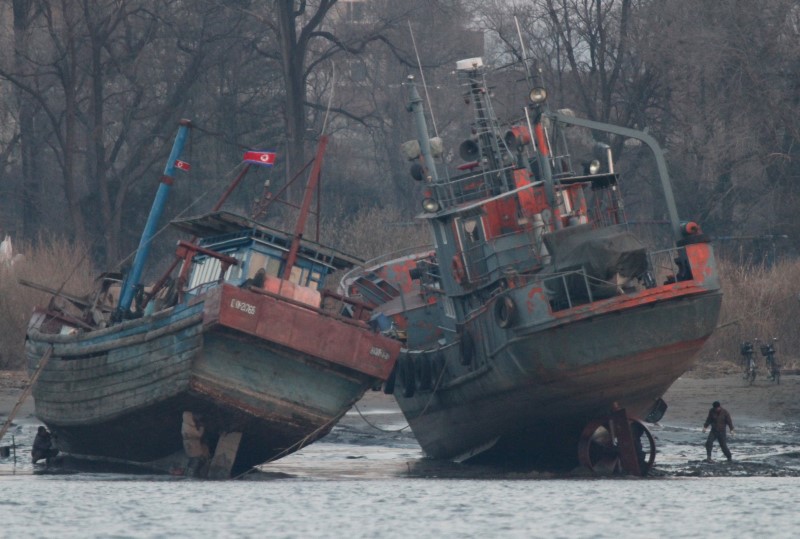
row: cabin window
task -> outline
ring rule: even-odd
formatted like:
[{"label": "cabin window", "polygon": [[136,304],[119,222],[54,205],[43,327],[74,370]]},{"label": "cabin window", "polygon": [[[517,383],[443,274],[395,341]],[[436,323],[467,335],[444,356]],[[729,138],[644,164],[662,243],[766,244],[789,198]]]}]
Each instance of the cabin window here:
[{"label": "cabin window", "polygon": [[465,238],[471,243],[479,241],[478,226],[478,219],[472,219],[470,220],[465,220],[463,226],[465,234]]},{"label": "cabin window", "polygon": [[455,318],[455,311],[454,304],[452,298],[448,296],[444,296],[443,307],[445,315],[450,318]]},{"label": "cabin window", "polygon": [[294,266],[292,269],[289,280],[293,283],[303,286],[306,286],[313,289],[319,289],[321,283],[324,277],[322,272],[298,266]]},{"label": "cabin window", "polygon": [[260,268],[264,268],[268,276],[279,276],[281,264],[281,260],[275,257],[266,255],[258,252],[252,252],[248,269],[248,278],[252,278]]},{"label": "cabin window", "polygon": [[[218,281],[221,269],[221,263],[217,258],[205,257],[201,258],[197,257],[194,260],[194,268],[191,276],[189,288],[192,289],[204,284]],[[225,276],[225,280],[239,278],[241,274],[240,266],[230,266]],[[239,259],[238,253],[224,253],[230,256],[234,256]]]},{"label": "cabin window", "polygon": [[238,260],[238,265],[229,267],[224,280],[228,281],[237,280],[241,278],[243,270],[244,253],[240,251],[238,251],[231,253],[226,253],[230,256],[232,256]]},{"label": "cabin window", "polygon": [[282,264],[281,260],[273,257],[269,257],[267,261],[266,270],[267,274],[271,276],[278,276],[280,272],[280,268]]},{"label": "cabin window", "polygon": [[482,221],[479,216],[474,216],[461,219],[456,221],[455,226],[458,232],[465,263],[467,278],[471,281],[481,278],[486,275],[488,270],[482,247],[485,243]]},{"label": "cabin window", "polygon": [[289,278],[290,282],[301,285],[305,285],[305,282],[307,278],[307,270],[304,269],[297,266],[291,268],[291,273]]},{"label": "cabin window", "polygon": [[190,282],[190,288],[194,288],[202,284],[213,281],[219,273],[220,265],[218,260],[211,258],[197,259],[195,257],[194,268]]},{"label": "cabin window", "polygon": [[311,270],[309,278],[308,286],[312,288],[319,289],[323,279],[323,275],[321,272]]},{"label": "cabin window", "polygon": [[442,223],[438,223],[438,227],[442,241],[442,245],[447,245],[447,235],[445,225]]}]

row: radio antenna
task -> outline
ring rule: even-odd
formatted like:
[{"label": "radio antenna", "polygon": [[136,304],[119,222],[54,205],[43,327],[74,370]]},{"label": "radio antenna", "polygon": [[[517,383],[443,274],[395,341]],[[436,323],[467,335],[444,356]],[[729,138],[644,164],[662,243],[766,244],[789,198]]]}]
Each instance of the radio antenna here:
[{"label": "radio antenna", "polygon": [[526,50],[519,23],[517,16],[515,14],[514,19],[517,31],[522,54],[522,58],[525,69],[526,78],[529,88],[532,88],[534,86],[533,79],[530,68],[529,61]]},{"label": "radio antenna", "polygon": [[417,61],[422,83],[426,98],[427,106],[430,113],[433,127],[435,135],[438,137],[439,135],[433,110],[423,70],[412,27],[409,19],[408,24],[409,30]]}]

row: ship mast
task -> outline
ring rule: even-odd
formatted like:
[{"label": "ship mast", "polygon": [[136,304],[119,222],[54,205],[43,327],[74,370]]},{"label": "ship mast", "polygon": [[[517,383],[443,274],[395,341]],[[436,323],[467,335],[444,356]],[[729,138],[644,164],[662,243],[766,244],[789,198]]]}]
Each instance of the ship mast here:
[{"label": "ship mast", "polygon": [[291,245],[286,257],[286,262],[284,270],[283,279],[289,280],[296,260],[308,217],[314,193],[319,184],[319,178],[324,154],[328,141],[328,135],[321,135],[318,145],[317,151],[309,179],[306,185],[300,210],[295,227]]},{"label": "ship mast", "polygon": [[120,321],[129,315],[130,308],[145,265],[147,260],[156,228],[163,212],[174,177],[176,162],[180,157],[184,147],[191,121],[183,118],[179,123],[179,129],[166,165],[141,238],[132,267],[125,279],[122,288],[119,303],[113,317],[113,321]]}]

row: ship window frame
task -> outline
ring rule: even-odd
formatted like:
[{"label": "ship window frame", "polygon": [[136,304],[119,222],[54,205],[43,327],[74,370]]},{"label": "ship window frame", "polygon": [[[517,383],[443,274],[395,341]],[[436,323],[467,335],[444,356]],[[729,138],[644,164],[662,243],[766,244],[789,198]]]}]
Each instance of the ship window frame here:
[{"label": "ship window frame", "polygon": [[456,318],[455,307],[454,303],[451,297],[447,296],[444,296],[442,304],[444,313],[446,317],[454,319]]},{"label": "ship window frame", "polygon": [[[445,224],[442,222],[437,222],[437,227],[440,232],[442,243],[444,245],[448,245],[447,236],[447,230]],[[436,236],[434,233],[434,237]]]},{"label": "ship window frame", "polygon": [[[481,214],[471,214],[457,217],[453,219],[459,250],[464,260],[467,279],[471,281],[479,277],[479,275],[472,275],[479,272],[476,266],[480,263],[483,255],[483,246],[487,244],[486,230]],[[471,231],[467,231],[466,223],[468,221],[475,224]]]},{"label": "ship window frame", "polygon": [[[203,285],[217,282],[219,278],[219,273],[221,269],[221,263],[219,259],[203,255],[198,255],[193,258],[192,263],[193,267],[190,274],[188,289],[192,290]],[[223,277],[223,281],[227,282],[241,278],[244,262],[244,255],[243,250],[239,248],[234,249],[220,250],[220,254],[236,258],[240,264],[230,266]]]}]

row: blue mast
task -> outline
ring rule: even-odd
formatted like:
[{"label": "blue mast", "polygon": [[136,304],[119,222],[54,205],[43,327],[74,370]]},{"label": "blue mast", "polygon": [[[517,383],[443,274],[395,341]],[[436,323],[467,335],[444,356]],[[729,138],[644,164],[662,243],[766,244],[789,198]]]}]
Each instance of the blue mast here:
[{"label": "blue mast", "polygon": [[120,299],[114,318],[118,321],[124,319],[129,312],[135,292],[145,265],[156,229],[164,208],[169,191],[173,181],[176,161],[180,158],[191,123],[190,120],[183,119],[179,121],[180,126],[174,142],[173,147],[164,170],[156,196],[153,202],[147,222],[143,231],[133,264],[130,271],[124,281],[121,292]]}]

